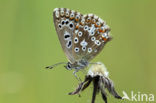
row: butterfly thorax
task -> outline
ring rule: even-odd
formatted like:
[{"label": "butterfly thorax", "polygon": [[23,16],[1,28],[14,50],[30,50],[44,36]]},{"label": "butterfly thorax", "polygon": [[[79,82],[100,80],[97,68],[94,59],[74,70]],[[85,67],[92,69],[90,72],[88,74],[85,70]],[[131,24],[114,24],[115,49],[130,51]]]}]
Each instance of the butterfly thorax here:
[{"label": "butterfly thorax", "polygon": [[84,69],[88,64],[89,63],[85,60],[80,60],[80,61],[73,63],[68,62],[66,66],[65,65],[66,69],[70,70],[73,69],[79,70],[80,69]]}]

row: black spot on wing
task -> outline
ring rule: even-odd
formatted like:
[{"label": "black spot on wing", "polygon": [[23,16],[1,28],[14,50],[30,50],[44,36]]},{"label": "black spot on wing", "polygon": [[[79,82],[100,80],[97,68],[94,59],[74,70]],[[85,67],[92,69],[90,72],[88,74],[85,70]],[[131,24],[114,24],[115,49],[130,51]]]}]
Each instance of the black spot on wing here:
[{"label": "black spot on wing", "polygon": [[65,35],[64,38],[66,39],[70,37],[70,35]]}]

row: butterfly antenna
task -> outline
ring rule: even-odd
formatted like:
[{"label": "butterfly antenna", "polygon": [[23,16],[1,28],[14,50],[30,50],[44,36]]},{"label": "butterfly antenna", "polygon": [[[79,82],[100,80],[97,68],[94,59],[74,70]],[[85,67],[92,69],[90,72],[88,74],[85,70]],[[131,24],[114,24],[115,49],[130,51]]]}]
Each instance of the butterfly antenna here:
[{"label": "butterfly antenna", "polygon": [[60,62],[55,64],[54,64],[50,66],[44,67],[47,69],[51,69],[61,64],[68,64],[64,62]]}]

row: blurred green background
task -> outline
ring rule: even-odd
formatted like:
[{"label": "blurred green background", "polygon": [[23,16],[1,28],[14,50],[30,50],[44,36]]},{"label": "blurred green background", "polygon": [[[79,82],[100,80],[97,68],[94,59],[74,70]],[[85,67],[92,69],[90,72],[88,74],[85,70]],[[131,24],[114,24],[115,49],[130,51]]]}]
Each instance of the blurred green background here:
[{"label": "blurred green background", "polygon": [[[56,33],[53,22],[52,13],[54,8],[62,7],[76,10],[84,14],[89,13],[93,13],[104,19],[111,28],[111,32],[113,36],[113,40],[107,44],[105,48],[92,62],[100,61],[104,63],[110,72],[110,78],[114,81],[116,89],[122,97],[122,90],[126,91],[129,96],[131,91],[150,94],[149,93],[155,94],[156,92],[156,55],[156,1],[152,0],[75,0],[5,0],[1,0],[0,3],[0,103],[76,103],[91,103],[92,87],[91,85],[86,91],[81,93],[82,97],[66,95],[67,93],[73,91],[77,86],[78,81],[76,80],[71,71],[67,71],[63,66],[59,66],[51,70],[45,70],[44,67],[53,64],[63,61],[67,61],[59,42]],[[119,103],[122,101],[113,98],[109,93],[108,98],[108,103]],[[100,95],[98,95],[95,103],[104,103]],[[84,73],[80,72],[78,74],[82,78],[84,77]]]}]

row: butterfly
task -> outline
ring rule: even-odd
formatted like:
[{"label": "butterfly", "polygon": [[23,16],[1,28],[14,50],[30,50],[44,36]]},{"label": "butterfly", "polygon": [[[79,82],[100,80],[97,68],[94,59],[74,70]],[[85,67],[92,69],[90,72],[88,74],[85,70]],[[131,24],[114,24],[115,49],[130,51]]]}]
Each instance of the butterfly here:
[{"label": "butterfly", "polygon": [[[84,15],[76,11],[65,8],[55,8],[53,12],[53,19],[55,27],[60,43],[65,54],[69,62],[68,63],[67,62],[65,67],[69,70],[74,69],[77,71],[81,69],[84,69],[96,55],[100,53],[106,43],[111,40],[110,32],[110,28],[109,27],[102,19],[97,16],[93,14],[88,14]],[[52,68],[57,65],[62,63],[59,63],[52,66],[48,66],[47,68]]]}]

